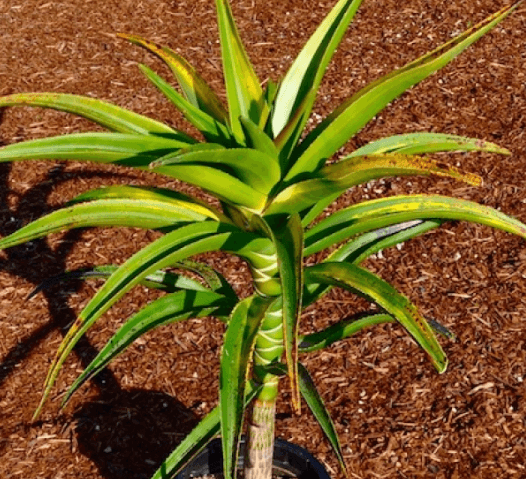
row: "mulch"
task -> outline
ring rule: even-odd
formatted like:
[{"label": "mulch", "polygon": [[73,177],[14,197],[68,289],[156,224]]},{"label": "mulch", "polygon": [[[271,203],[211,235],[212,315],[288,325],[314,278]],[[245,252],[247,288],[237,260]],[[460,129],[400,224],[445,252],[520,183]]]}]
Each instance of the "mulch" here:
[{"label": "mulch", "polygon": [[[464,223],[447,223],[440,229],[369,259],[366,266],[397,286],[417,304],[423,314],[447,325],[457,336],[456,342],[442,340],[450,361],[448,371],[438,376],[423,354],[397,325],[378,326],[320,353],[305,354],[304,361],[326,401],[340,436],[350,478],[526,478],[525,398],[526,352],[525,300],[526,250],[523,241],[504,233]],[[59,410],[59,397],[125,318],[156,296],[138,287],[95,325],[67,362],[40,421],[31,423],[49,362],[70,323],[100,285],[97,281],[54,287],[26,300],[28,294],[45,279],[67,269],[122,262],[156,235],[136,229],[90,230],[58,234],[0,253],[0,477],[34,479],[147,479],[171,450],[217,402],[217,370],[224,325],[210,317],[158,329],[138,341],[107,370],[79,392],[64,411]],[[197,0],[51,2],[44,0],[4,0],[0,5],[0,95],[26,91],[53,91],[83,94],[108,100],[191,132],[183,119],[141,75],[136,63],[146,63],[169,78],[169,73],[157,60],[112,35],[116,32],[135,33],[171,47],[185,56],[224,97],[213,1]],[[450,65],[395,101],[347,145],[349,151],[379,137],[407,132],[430,131],[465,135],[495,142],[511,150],[512,155],[470,154],[439,155],[440,160],[484,177],[484,185],[478,189],[440,178],[391,179],[351,190],[338,202],[338,207],[368,198],[407,193],[442,193],[490,205],[525,221],[526,121],[526,10],[524,6]],[[508,3],[500,0],[431,2],[424,1],[365,0],[327,72],[315,110],[319,119],[368,82],[412,60]],[[70,162],[59,164],[36,162],[0,166],[0,233],[4,236],[86,190],[108,184],[162,185],[206,197],[204,193],[177,182],[116,167],[103,167]],[[234,0],[232,8],[260,78],[277,80],[335,1],[280,0]],[[32,138],[97,129],[87,121],[57,112],[20,108],[0,111],[0,141],[6,144]],[[323,462],[335,479],[344,478],[324,436],[304,405],[301,417],[291,413],[285,381],[278,412],[277,434],[309,449]],[[327,299],[307,310],[302,320],[302,332],[313,331],[370,306],[354,296],[335,289]],[[246,265],[225,255],[204,255],[201,259],[215,265],[230,278],[241,296],[250,294]]]}]

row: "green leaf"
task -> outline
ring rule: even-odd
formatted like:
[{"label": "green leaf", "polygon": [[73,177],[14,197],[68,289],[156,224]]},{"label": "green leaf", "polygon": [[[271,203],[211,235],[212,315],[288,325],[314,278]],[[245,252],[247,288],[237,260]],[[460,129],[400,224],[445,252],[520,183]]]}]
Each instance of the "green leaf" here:
[{"label": "green leaf", "polygon": [[105,199],[133,199],[146,201],[163,202],[169,202],[175,207],[179,206],[188,209],[195,214],[226,223],[231,222],[225,215],[203,201],[167,188],[143,187],[138,186],[116,185],[93,190],[80,194],[66,204],[69,206],[82,202]]},{"label": "green leaf", "polygon": [[446,220],[433,219],[425,221],[419,220],[405,222],[392,225],[372,231],[368,232],[350,240],[328,256],[328,261],[344,261],[360,264],[363,260],[380,251],[389,248],[423,234],[442,225]]},{"label": "green leaf", "polygon": [[188,143],[162,137],[146,135],[113,133],[79,133],[27,141],[19,143],[8,145],[0,149],[0,162],[27,160],[68,160],[89,161],[97,163],[111,163],[140,168],[145,168],[153,161],[167,154],[188,146]]},{"label": "green leaf", "polygon": [[245,50],[236,27],[228,0],[216,0],[216,5],[221,45],[223,66],[229,109],[231,127],[238,141],[242,141],[243,133],[239,118],[246,117],[261,128],[263,128],[269,112],[259,80]]},{"label": "green leaf", "polygon": [[233,176],[257,191],[266,196],[272,188],[280,179],[280,169],[277,159],[259,151],[247,148],[236,148],[232,149],[207,149],[200,151],[190,150],[186,153],[182,152],[164,157],[151,165],[154,171],[163,166],[163,172],[169,171],[169,168],[173,168],[177,171],[178,167],[182,165],[207,166],[232,172]]},{"label": "green leaf", "polygon": [[168,83],[152,70],[144,65],[138,65],[145,76],[173,103],[176,108],[182,112],[186,119],[196,127],[205,137],[208,141],[220,143],[226,145],[232,145],[232,139],[228,127],[197,107],[187,100]]},{"label": "green leaf", "polygon": [[293,116],[297,115],[298,109],[303,110],[297,122],[302,124],[301,130],[309,116],[314,102],[315,96],[328,65],[348,26],[361,3],[361,0],[340,0],[322,22],[303,48],[289,69],[279,88],[272,116],[272,128],[273,136],[277,137]]},{"label": "green leaf", "polygon": [[407,90],[449,63],[460,53],[490,30],[520,5],[517,2],[514,6],[503,9],[487,18],[479,24],[439,47],[416,60],[370,84],[346,101],[332,113],[306,137],[296,153],[297,160],[286,176],[285,180],[291,180],[302,174],[315,171],[378,113],[393,100]]},{"label": "green leaf", "polygon": [[[382,313],[367,313],[352,318],[344,319],[330,326],[323,330],[300,337],[299,353],[315,352],[326,348],[337,342],[350,337],[366,328],[379,324],[392,323],[396,321],[394,317],[388,314]],[[432,330],[450,339],[455,339],[455,335],[447,328],[433,319],[426,319]]]},{"label": "green leaf", "polygon": [[349,337],[364,329],[374,325],[394,322],[395,318],[389,314],[381,313],[368,314],[358,319],[353,318],[342,320],[321,331],[300,337],[299,348],[299,352],[302,353],[318,351],[327,347],[339,341]]},{"label": "green leaf", "polygon": [[310,283],[327,284],[341,287],[363,296],[377,304],[388,313],[395,317],[400,324],[408,331],[422,348],[426,351],[437,371],[444,372],[447,366],[447,359],[431,328],[427,322],[418,312],[416,308],[411,302],[388,283],[372,273],[356,265],[347,263],[321,263],[305,269],[305,281]]},{"label": "green leaf", "polygon": [[422,154],[438,152],[457,151],[482,151],[509,155],[510,151],[493,143],[482,140],[453,135],[437,133],[427,133],[412,133],[393,136],[374,141],[356,150],[346,158],[375,154],[395,153],[404,154]]},{"label": "green leaf", "polygon": [[232,287],[225,277],[213,268],[204,263],[189,259],[185,259],[174,264],[175,267],[196,273],[203,279],[211,290],[233,300],[235,302],[237,302],[238,298]]},{"label": "green leaf", "polygon": [[103,199],[75,205],[58,210],[36,220],[6,237],[0,240],[0,249],[4,249],[54,233],[74,228],[93,227],[133,227],[146,229],[171,230],[184,223],[203,221],[211,218],[198,210],[188,208],[184,205],[175,205],[169,202],[131,199]]},{"label": "green leaf", "polygon": [[320,425],[325,435],[329,441],[338,459],[341,468],[346,476],[347,473],[340,443],[334,424],[326,407],[307,369],[300,363],[298,363],[300,387],[301,393],[309,408]]},{"label": "green leaf", "polygon": [[213,90],[189,63],[182,57],[168,47],[160,46],[141,37],[136,35],[118,34],[118,36],[127,40],[134,44],[142,47],[148,50],[164,61],[167,66],[172,70],[187,100],[196,107],[209,115],[219,122],[225,124],[228,122],[228,115],[219,98]]},{"label": "green leaf", "polygon": [[106,282],[83,310],[64,338],[57,352],[45,382],[43,397],[35,414],[36,418],[48,396],[60,369],[65,360],[82,335],[117,301],[127,292],[150,274],[181,261],[196,254],[222,249],[234,252],[239,255],[248,258],[251,253],[258,250],[261,246],[261,242],[269,241],[251,234],[240,231],[236,227],[215,222],[203,222],[182,227],[165,235],[142,249],[125,262]]},{"label": "green leaf", "polygon": [[[419,220],[396,224],[365,233],[346,242],[335,251],[329,255],[326,261],[331,262],[342,261],[359,264],[365,259],[381,250],[386,249],[425,233],[430,230],[436,228],[442,224],[444,220],[438,220],[422,221]],[[313,303],[326,294],[331,287],[330,285],[325,285],[307,284],[305,289],[304,300],[304,307]]]},{"label": "green leaf", "polygon": [[303,229],[299,215],[295,214],[288,218],[285,223],[280,223],[271,226],[277,253],[278,265],[281,284],[283,305],[283,323],[285,354],[292,391],[292,403],[297,412],[300,413],[300,405],[297,364],[298,346],[298,336],[299,320],[302,308],[303,276],[303,266],[302,262],[303,250]]},{"label": "green leaf", "polygon": [[[258,191],[235,176],[229,171],[224,170],[218,162],[215,166],[208,166],[200,162],[188,163],[183,160],[181,162],[158,166],[151,168],[151,171],[170,177],[175,178],[200,187],[204,189],[225,202],[235,206],[239,206],[255,212],[259,212],[265,207],[267,200],[267,195]],[[163,162],[172,158],[176,160],[180,159],[170,154],[162,158]],[[231,153],[230,159],[235,160],[237,153]],[[242,166],[238,165],[237,174],[243,170]],[[214,162],[208,164],[212,165]]]},{"label": "green leaf", "polygon": [[490,207],[481,205],[470,201],[438,195],[408,195],[377,199],[351,206],[332,215],[319,223],[305,234],[305,255],[311,254],[326,248],[355,234],[408,221],[430,219],[463,220],[481,224],[505,231],[526,238],[526,225]]},{"label": "green leaf", "polygon": [[88,119],[115,132],[147,135],[155,134],[191,144],[197,141],[183,132],[175,130],[167,125],[104,101],[77,95],[44,92],[46,93],[23,93],[0,97],[0,107],[15,106],[30,106],[48,108],[75,114]]},{"label": "green leaf", "polygon": [[139,312],[126,321],[122,327],[114,334],[105,346],[75,381],[68,391],[62,402],[62,407],[66,404],[74,393],[89,379],[97,374],[126,349],[135,340],[155,328],[175,322],[183,321],[187,319],[216,315],[225,316],[229,314],[234,306],[231,300],[223,295],[208,291],[181,291],[161,297],[149,304]]},{"label": "green leaf", "polygon": [[266,215],[297,212],[301,211],[321,201],[327,201],[342,193],[349,188],[375,179],[398,176],[428,176],[433,175],[457,179],[478,187],[481,180],[477,175],[461,172],[456,168],[443,165],[427,158],[402,155],[394,153],[350,158],[322,168],[315,178],[309,179],[295,183],[281,191],[266,210]]},{"label": "green leaf", "polygon": [[[174,292],[182,289],[196,291],[209,291],[207,288],[197,281],[189,277],[183,275],[162,271],[157,271],[144,278],[140,283],[143,286],[168,292]],[[45,280],[40,284],[29,294],[27,299],[29,299],[37,294],[41,291],[60,283],[71,280],[106,279],[112,275],[119,267],[116,265],[104,265],[91,268],[68,271],[58,275],[53,276]]]},{"label": "green leaf", "polygon": [[240,302],[234,309],[225,334],[220,369],[219,401],[221,413],[221,429],[223,453],[224,474],[225,478],[231,478],[236,476],[235,471],[237,466],[238,446],[242,427],[244,407],[241,393],[245,388],[249,369],[249,365],[257,333],[265,313],[273,298],[265,298],[255,295]]},{"label": "green leaf", "polygon": [[323,76],[328,65],[349,24],[361,3],[361,0],[340,0],[321,24],[304,47],[289,70],[280,86],[273,110],[272,122],[273,136],[281,153],[280,157],[284,170],[288,170],[291,152],[295,149],[309,117]]},{"label": "green leaf", "polygon": [[[277,149],[274,143],[261,128],[249,119],[244,117],[240,117],[240,120],[247,143],[247,147],[257,150],[273,158],[278,158],[279,154]],[[276,159],[275,163],[280,164]]]},{"label": "green leaf", "polygon": [[330,205],[340,196],[340,192],[327,196],[316,203],[311,207],[305,210],[301,213],[302,219],[302,224],[305,228],[313,221]]},{"label": "green leaf", "polygon": [[[336,454],[343,472],[347,475],[340,444],[338,436],[333,423],[320,395],[310,375],[305,367],[298,361],[299,379],[299,386],[301,394],[306,401],[308,405],[334,450]],[[287,374],[287,367],[282,363],[273,362],[263,367],[266,373],[280,377]]]},{"label": "green leaf", "polygon": [[[206,446],[211,439],[219,433],[220,427],[220,412],[219,405],[210,412],[176,448],[162,464],[151,479],[165,479],[174,477],[184,466],[188,462]],[[258,394],[262,387],[261,385],[256,386],[249,382],[245,392],[245,406],[247,406],[254,397]]]}]

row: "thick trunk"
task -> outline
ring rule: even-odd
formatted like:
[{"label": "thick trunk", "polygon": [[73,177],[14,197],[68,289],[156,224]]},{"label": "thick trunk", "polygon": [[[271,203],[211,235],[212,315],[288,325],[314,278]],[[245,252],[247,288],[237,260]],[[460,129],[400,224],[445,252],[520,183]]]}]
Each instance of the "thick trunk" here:
[{"label": "thick trunk", "polygon": [[253,404],[249,420],[247,439],[247,447],[245,457],[245,479],[271,479],[272,473],[272,463],[274,444],[275,401],[264,401],[256,400]]}]

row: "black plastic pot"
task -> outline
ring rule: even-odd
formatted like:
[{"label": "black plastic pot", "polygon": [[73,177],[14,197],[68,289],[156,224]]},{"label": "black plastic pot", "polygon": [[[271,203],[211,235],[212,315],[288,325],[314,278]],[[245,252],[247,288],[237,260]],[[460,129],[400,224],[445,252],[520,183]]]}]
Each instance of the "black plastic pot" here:
[{"label": "black plastic pot", "polygon": [[[299,446],[281,439],[276,438],[275,442],[273,464],[273,472],[282,477],[295,477],[299,479],[330,479],[330,477],[322,464],[307,451],[303,448]],[[222,474],[222,456],[221,439],[218,438],[211,441],[208,446],[175,477],[175,479],[187,479],[212,474]],[[243,438],[240,445],[240,450],[238,467],[242,469],[244,461],[244,453],[245,443]]]}]

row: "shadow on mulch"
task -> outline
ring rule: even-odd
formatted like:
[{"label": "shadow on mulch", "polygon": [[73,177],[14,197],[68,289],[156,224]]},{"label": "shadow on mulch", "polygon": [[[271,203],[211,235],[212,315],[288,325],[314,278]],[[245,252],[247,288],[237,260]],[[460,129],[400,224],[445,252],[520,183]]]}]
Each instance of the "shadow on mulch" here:
[{"label": "shadow on mulch", "polygon": [[101,475],[107,479],[148,479],[170,453],[193,428],[196,424],[198,419],[196,415],[178,401],[166,393],[134,389],[126,391],[121,390],[115,395],[111,393],[112,387],[104,390],[99,400],[86,404],[74,414],[76,428],[74,442],[80,453],[91,459],[98,468]]},{"label": "shadow on mulch", "polygon": [[[110,370],[105,369],[92,379],[100,394],[92,402],[85,402],[73,415],[73,426],[69,432],[72,447],[90,459],[97,467],[105,479],[148,479],[160,464],[197,423],[198,417],[181,403],[166,393],[136,389],[124,390]],[[66,271],[66,258],[83,230],[75,230],[67,233],[57,249],[51,249],[44,239],[36,240],[6,250],[7,259],[0,262],[0,268],[26,281],[36,284]],[[65,284],[61,284],[41,290],[47,303],[51,320],[33,331],[7,353],[0,365],[0,387],[19,365],[24,362],[40,344],[46,341],[54,330],[59,330],[63,335],[76,318],[75,312],[68,306],[68,298],[80,288],[82,281],[69,281]],[[0,213],[0,235],[4,237],[36,218],[49,213],[47,198],[54,185],[69,178],[62,165],[50,170],[47,178],[18,199],[18,207],[14,210],[5,207]],[[87,366],[99,352],[84,335],[74,349],[83,367]],[[0,204],[8,205],[8,198],[13,192],[9,189],[8,182],[11,165],[0,165]],[[28,264],[36,255],[40,260],[38,270]],[[40,421],[32,425],[20,424],[25,430],[43,425]],[[104,172],[96,172],[96,176],[105,176]],[[0,445],[0,453],[5,448],[5,443]],[[93,174],[86,171],[86,176]]]}]

